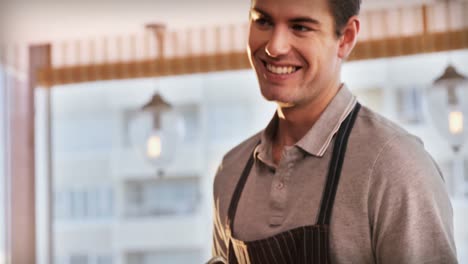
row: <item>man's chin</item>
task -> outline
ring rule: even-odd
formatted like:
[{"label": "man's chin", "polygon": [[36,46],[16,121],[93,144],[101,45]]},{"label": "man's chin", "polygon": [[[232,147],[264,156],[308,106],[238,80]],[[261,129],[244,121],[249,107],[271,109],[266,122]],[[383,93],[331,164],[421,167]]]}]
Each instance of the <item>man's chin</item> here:
[{"label": "man's chin", "polygon": [[278,107],[285,108],[290,108],[294,106],[295,104],[291,102],[286,102],[278,101],[274,101],[277,103]]},{"label": "man's chin", "polygon": [[286,96],[277,95],[279,94],[263,93],[262,91],[262,94],[265,100],[272,102],[275,102],[279,107],[283,107],[283,108],[287,107],[291,107],[295,105],[294,104],[290,99],[289,101],[288,98],[283,98]]}]

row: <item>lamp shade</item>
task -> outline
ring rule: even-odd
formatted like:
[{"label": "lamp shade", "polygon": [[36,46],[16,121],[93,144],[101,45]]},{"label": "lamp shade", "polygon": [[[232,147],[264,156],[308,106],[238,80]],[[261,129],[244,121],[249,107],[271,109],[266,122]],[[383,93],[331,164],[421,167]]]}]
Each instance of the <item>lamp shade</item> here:
[{"label": "lamp shade", "polygon": [[444,139],[445,138],[455,151],[459,150],[468,136],[468,82],[467,78],[458,72],[453,66],[449,65],[441,76],[435,79],[432,86],[427,90],[427,101],[429,116],[435,126]]},{"label": "lamp shade", "polygon": [[184,133],[184,124],[183,119],[173,106],[164,100],[159,94],[155,94],[150,101],[143,105],[134,115],[131,121],[130,128],[131,145],[135,148],[140,155],[154,166],[159,168],[167,166],[175,157],[177,150],[180,146]]}]

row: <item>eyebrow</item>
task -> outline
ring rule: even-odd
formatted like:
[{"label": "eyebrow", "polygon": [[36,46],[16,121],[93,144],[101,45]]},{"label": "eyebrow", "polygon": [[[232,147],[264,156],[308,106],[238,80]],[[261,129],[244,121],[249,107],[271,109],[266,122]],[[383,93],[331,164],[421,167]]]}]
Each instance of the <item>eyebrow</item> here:
[{"label": "eyebrow", "polygon": [[[321,23],[317,20],[310,17],[302,16],[300,17],[296,17],[288,20],[288,22],[293,23],[312,23],[310,24],[320,25]],[[272,20],[272,17],[265,11],[257,7],[255,7],[251,9],[254,10],[252,11],[259,13],[267,19]]]}]

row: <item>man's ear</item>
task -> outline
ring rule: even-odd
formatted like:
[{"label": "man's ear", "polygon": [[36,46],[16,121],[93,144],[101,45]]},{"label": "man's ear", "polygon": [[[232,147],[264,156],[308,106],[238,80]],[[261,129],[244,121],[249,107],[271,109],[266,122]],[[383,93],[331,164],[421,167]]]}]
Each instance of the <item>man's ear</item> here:
[{"label": "man's ear", "polygon": [[347,24],[346,25],[343,30],[343,33],[339,40],[340,41],[339,45],[338,56],[342,59],[346,59],[349,55],[354,47],[357,41],[358,34],[360,29],[360,21],[358,17],[354,16],[349,19]]}]

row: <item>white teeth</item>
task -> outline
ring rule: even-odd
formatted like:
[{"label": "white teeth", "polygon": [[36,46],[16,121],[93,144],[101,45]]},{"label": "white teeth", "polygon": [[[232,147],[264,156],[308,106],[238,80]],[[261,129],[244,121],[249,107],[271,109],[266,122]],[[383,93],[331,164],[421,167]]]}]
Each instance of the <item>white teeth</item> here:
[{"label": "white teeth", "polygon": [[296,71],[297,69],[296,67],[292,66],[280,67],[274,66],[270,64],[266,64],[268,70],[273,73],[278,74],[290,74]]}]

